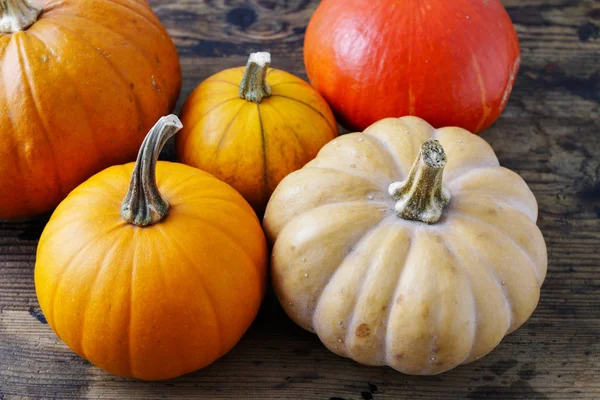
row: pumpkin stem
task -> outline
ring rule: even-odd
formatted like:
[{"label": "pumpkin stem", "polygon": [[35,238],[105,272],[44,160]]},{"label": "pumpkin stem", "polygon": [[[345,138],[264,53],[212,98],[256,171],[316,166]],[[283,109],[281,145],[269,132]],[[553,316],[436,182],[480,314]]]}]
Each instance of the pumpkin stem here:
[{"label": "pumpkin stem", "polygon": [[25,30],[35,23],[42,11],[42,7],[39,5],[29,0],[0,0],[0,33],[10,34]]},{"label": "pumpkin stem", "polygon": [[181,121],[174,114],[161,118],[149,132],[142,143],[133,172],[128,193],[122,202],[121,215],[126,222],[141,227],[152,225],[161,221],[168,212],[169,204],[167,200],[163,198],[158,189],[156,181],[156,165],[160,152],[168,140],[183,127]]},{"label": "pumpkin stem", "polygon": [[430,139],[421,146],[419,155],[412,167],[406,180],[402,182],[394,182],[389,187],[389,193],[396,202],[395,209],[396,213],[400,218],[432,224],[436,223],[441,217],[443,209],[450,201],[450,194],[442,185],[443,171],[447,161],[446,154],[440,142],[434,139]]},{"label": "pumpkin stem", "polygon": [[271,90],[266,81],[266,74],[271,62],[271,55],[267,52],[260,52],[256,53],[252,53],[249,58],[245,70],[244,75],[239,87],[239,97],[248,101],[256,103],[260,103],[264,97],[271,97]]}]

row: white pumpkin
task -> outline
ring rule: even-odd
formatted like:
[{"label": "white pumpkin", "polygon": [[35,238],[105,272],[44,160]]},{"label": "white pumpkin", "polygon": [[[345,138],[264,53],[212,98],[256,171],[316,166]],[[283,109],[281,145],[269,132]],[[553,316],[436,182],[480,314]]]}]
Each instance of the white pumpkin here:
[{"label": "white pumpkin", "polygon": [[492,149],[483,139],[460,128],[435,129],[418,117],[381,120],[361,133],[348,134],[331,142],[322,149],[317,158],[282,181],[269,201],[263,225],[273,246],[272,281],[276,294],[287,314],[303,328],[316,333],[330,351],[368,365],[387,365],[403,373],[429,375],[443,372],[486,355],[508,334],[523,324],[535,310],[547,267],[547,250],[541,233],[536,225],[537,203],[526,183],[515,173],[500,166]]}]

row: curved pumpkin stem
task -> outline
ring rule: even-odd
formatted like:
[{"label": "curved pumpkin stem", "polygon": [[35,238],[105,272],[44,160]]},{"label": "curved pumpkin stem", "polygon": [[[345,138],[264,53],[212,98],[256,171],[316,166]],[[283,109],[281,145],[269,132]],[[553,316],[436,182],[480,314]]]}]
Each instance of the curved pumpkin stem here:
[{"label": "curved pumpkin stem", "polygon": [[36,22],[42,11],[42,7],[36,3],[32,2],[29,0],[0,0],[0,33],[9,34],[25,30]]},{"label": "curved pumpkin stem", "polygon": [[168,140],[184,126],[176,115],[169,115],[160,119],[147,135],[141,146],[133,172],[128,193],[123,201],[121,209],[121,216],[128,223],[142,227],[158,223],[166,216],[169,206],[168,201],[162,197],[158,189],[156,181],[156,165],[160,152]]},{"label": "curved pumpkin stem", "polygon": [[260,52],[256,53],[252,53],[249,58],[246,67],[243,78],[239,87],[239,97],[248,101],[256,103],[260,103],[262,99],[271,96],[271,90],[266,81],[266,74],[271,62],[271,55],[267,52]]},{"label": "curved pumpkin stem", "polygon": [[445,152],[441,144],[436,139],[429,139],[422,146],[418,157],[405,181],[392,183],[389,187],[389,193],[396,202],[395,209],[397,215],[404,219],[424,222],[430,224],[435,223],[442,217],[443,208],[450,202],[450,193],[444,189],[442,183],[443,171],[447,161]]}]

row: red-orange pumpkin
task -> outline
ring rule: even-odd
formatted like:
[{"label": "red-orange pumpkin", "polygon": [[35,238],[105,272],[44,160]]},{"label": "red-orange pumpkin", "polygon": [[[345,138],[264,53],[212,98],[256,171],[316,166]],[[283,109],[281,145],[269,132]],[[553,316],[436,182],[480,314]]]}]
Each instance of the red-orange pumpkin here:
[{"label": "red-orange pumpkin", "polygon": [[506,11],[499,0],[380,0],[375,2],[368,0],[323,0],[308,25],[305,42],[305,65],[311,82],[329,102],[343,125],[354,130],[362,130],[382,118],[416,115],[436,126],[459,126],[473,132],[479,132],[491,125],[505,108],[520,62],[520,50],[516,32]]},{"label": "red-orange pumpkin", "polygon": [[133,160],[146,133],[159,117],[169,113],[175,105],[181,85],[181,74],[176,47],[145,0],[0,0],[0,148],[0,219],[29,217],[49,210],[55,206],[76,186],[95,173],[109,166]]}]

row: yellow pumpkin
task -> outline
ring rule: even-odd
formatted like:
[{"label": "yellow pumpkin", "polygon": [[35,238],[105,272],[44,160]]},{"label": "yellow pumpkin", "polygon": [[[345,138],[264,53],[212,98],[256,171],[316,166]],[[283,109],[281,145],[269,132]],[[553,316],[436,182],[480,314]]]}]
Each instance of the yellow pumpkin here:
[{"label": "yellow pumpkin", "polygon": [[156,161],[162,146],[182,125],[174,115],[160,120],[146,138],[139,153],[137,162],[109,168],[94,176],[74,190],[56,209],[40,239],[35,270],[35,283],[39,303],[50,325],[59,337],[78,354],[113,374],[150,380],[168,379],[196,370],[209,364],[229,351],[238,341],[255,318],[266,286],[266,242],[258,220],[249,204],[231,187],[207,173],[185,165]]},{"label": "yellow pumpkin", "polygon": [[272,196],[265,213],[264,226],[269,240],[273,242],[272,281],[276,293],[287,314],[303,328],[317,333],[322,342],[333,352],[368,365],[386,365],[408,374],[437,374],[479,358],[490,352],[504,337],[525,322],[536,307],[547,266],[547,252],[541,232],[536,225],[537,203],[526,183],[515,173],[500,166],[492,149],[483,139],[460,128],[437,129],[415,116],[379,121],[364,131],[343,136],[325,146],[315,160],[283,180]]},{"label": "yellow pumpkin", "polygon": [[288,174],[300,168],[316,156],[322,146],[337,136],[337,123],[327,103],[309,84],[286,72],[270,68],[270,53],[252,53],[246,67],[233,68],[217,73],[206,80],[191,94],[182,111],[183,130],[176,138],[177,153],[182,162],[209,172],[228,183],[241,193],[259,214],[263,213],[269,197],[279,182]]}]

